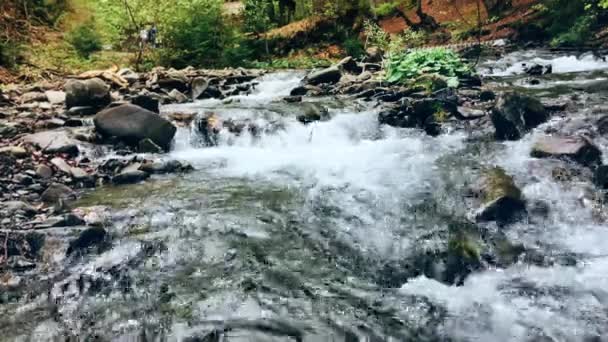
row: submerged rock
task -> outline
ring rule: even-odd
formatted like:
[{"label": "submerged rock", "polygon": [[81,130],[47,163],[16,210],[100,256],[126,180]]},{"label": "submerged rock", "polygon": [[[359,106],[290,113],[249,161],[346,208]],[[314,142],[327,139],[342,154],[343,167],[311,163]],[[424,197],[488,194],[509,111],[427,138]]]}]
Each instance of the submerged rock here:
[{"label": "submerged rock", "polygon": [[304,124],[308,124],[314,122],[328,119],[329,115],[328,109],[319,104],[313,103],[303,103],[302,105],[304,109],[304,113],[297,116],[298,121]]},{"label": "submerged rock", "polygon": [[158,174],[178,172],[184,172],[192,170],[194,168],[190,164],[181,162],[176,160],[169,160],[171,161],[145,163],[140,166],[139,170],[152,174]]},{"label": "submerged rock", "polygon": [[115,184],[131,184],[140,182],[149,178],[150,174],[146,172],[139,170],[128,170],[120,173],[112,178],[112,182]]},{"label": "submerged rock", "polygon": [[515,184],[512,177],[506,174],[504,170],[500,168],[494,168],[484,172],[478,190],[482,202],[482,206],[475,215],[476,221],[496,221],[502,224],[511,222],[520,217],[525,211],[525,203],[521,191]]},{"label": "submerged rock", "polygon": [[101,134],[107,137],[116,137],[125,142],[132,145],[137,145],[142,139],[149,139],[165,150],[168,150],[176,132],[176,128],[170,122],[158,115],[146,109],[134,105],[127,104],[116,107],[107,109],[99,113],[95,117],[94,122],[96,130]]},{"label": "submerged rock", "polygon": [[544,65],[538,64],[533,64],[529,66],[524,66],[524,72],[529,75],[535,76],[539,76],[547,74],[551,74],[553,69],[551,64]]},{"label": "submerged rock", "polygon": [[498,100],[496,105],[491,112],[491,119],[496,131],[496,138],[500,140],[515,140],[519,139],[527,132],[545,122],[549,119],[549,115],[542,104],[538,99],[529,96],[516,93],[508,93],[502,95]]},{"label": "submerged rock", "polygon": [[601,155],[601,151],[587,139],[582,137],[565,137],[545,136],[538,139],[534,145],[531,152],[531,156],[537,158],[552,158],[563,159],[575,162],[585,166],[593,166],[601,164],[602,160]]},{"label": "submerged rock", "polygon": [[66,83],[65,88],[65,92],[66,96],[65,101],[67,109],[68,108],[80,106],[87,106],[99,108],[109,105],[111,101],[110,91],[110,87],[105,84],[100,78],[93,78],[86,80],[71,80]]},{"label": "submerged rock", "polygon": [[103,244],[107,239],[108,235],[106,231],[103,227],[91,227],[81,232],[79,236],[75,240],[71,241],[67,250],[66,253],[68,256],[76,252],[81,252],[86,249]]},{"label": "submerged rock", "polygon": [[163,151],[161,147],[154,143],[151,139],[147,138],[142,140],[141,140],[138,145],[138,152],[141,153],[162,153]]}]

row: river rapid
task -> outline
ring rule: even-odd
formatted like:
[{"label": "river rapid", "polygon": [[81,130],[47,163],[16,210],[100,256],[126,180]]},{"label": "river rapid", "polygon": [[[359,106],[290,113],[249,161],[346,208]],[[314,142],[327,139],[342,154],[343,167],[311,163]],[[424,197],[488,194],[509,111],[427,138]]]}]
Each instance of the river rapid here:
[{"label": "river rapid", "polygon": [[[497,60],[485,60],[478,66],[487,86],[498,91],[514,89],[547,99],[568,100],[572,104],[566,115],[556,116],[519,141],[505,142],[473,138],[471,132],[455,129],[433,138],[416,129],[398,129],[378,124],[378,107],[352,98],[304,98],[304,104],[280,101],[300,82],[304,72],[280,72],[263,76],[252,95],[163,107],[162,113],[187,112],[243,120],[262,128],[261,134],[220,132],[218,147],[203,147],[196,123],[179,129],[169,158],[190,162],[196,170],[184,175],[156,176],[138,185],[100,188],[86,195],[79,205],[106,205],[112,207],[111,244],[104,252],[66,260],[67,270],[48,276],[49,290],[0,308],[0,340],[33,341],[56,341],[65,336],[84,341],[569,341],[608,341],[608,224],[598,205],[588,199],[594,187],[585,176],[564,182],[552,178],[552,170],[565,162],[529,157],[535,138],[547,132],[582,132],[595,118],[608,114],[608,62],[591,54],[575,55],[533,50],[511,53]],[[543,212],[506,226],[486,224],[480,230],[527,251],[510,263],[486,263],[466,276],[449,276],[450,261],[439,256],[448,248],[451,231],[470,217],[466,188],[478,178],[481,168],[499,166],[512,175],[529,203],[543,203]],[[308,101],[328,107],[330,119],[303,126],[296,118]],[[552,63],[554,73],[534,79],[523,73],[522,63]],[[608,163],[608,136],[593,138]]]}]

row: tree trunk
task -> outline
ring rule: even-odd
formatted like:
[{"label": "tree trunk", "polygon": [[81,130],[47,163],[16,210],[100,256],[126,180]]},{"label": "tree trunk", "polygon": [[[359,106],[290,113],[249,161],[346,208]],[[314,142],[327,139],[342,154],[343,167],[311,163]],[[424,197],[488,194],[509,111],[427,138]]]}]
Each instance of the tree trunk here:
[{"label": "tree trunk", "polygon": [[422,1],[424,0],[417,0],[417,6],[416,13],[420,19],[420,24],[419,24],[422,28],[432,30],[437,30],[439,27],[439,25],[435,19],[431,16],[425,13],[424,12],[422,8]]}]

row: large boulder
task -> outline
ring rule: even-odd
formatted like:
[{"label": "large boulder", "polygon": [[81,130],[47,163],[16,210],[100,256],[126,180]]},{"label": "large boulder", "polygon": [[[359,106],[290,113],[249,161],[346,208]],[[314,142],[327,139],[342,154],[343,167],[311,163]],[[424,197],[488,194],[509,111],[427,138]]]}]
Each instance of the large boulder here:
[{"label": "large boulder", "polygon": [[338,66],[331,66],[331,67],[321,70],[313,72],[306,77],[305,82],[312,85],[327,84],[334,84],[340,81],[340,79],[342,76],[342,72]]},{"label": "large boulder", "polygon": [[162,148],[168,150],[176,132],[176,127],[167,120],[152,112],[141,107],[129,104],[125,104],[117,107],[107,109],[97,114],[94,119],[95,128],[101,134],[108,137],[116,137],[125,142],[134,146],[144,139],[149,139]]},{"label": "large boulder", "polygon": [[525,212],[525,203],[520,189],[516,186],[512,177],[506,174],[504,170],[497,167],[485,171],[482,176],[475,192],[481,200],[482,204],[481,208],[476,213],[474,218],[478,221],[495,221],[501,224],[512,222],[519,217]]},{"label": "large boulder", "polygon": [[601,152],[594,144],[587,139],[582,137],[565,137],[545,136],[538,139],[534,145],[531,152],[531,156],[537,158],[553,158],[569,160],[585,166],[595,166],[600,165],[602,161]]},{"label": "large boulder", "polygon": [[515,93],[507,93],[499,97],[496,104],[491,113],[491,119],[496,131],[496,138],[500,140],[515,140],[519,139],[527,132],[545,122],[549,119],[549,114],[538,99],[526,95]]},{"label": "large boulder", "polygon": [[86,80],[71,80],[66,83],[65,87],[65,102],[67,108],[82,106],[87,106],[100,108],[106,106],[111,103],[110,88],[100,78],[93,78]]}]

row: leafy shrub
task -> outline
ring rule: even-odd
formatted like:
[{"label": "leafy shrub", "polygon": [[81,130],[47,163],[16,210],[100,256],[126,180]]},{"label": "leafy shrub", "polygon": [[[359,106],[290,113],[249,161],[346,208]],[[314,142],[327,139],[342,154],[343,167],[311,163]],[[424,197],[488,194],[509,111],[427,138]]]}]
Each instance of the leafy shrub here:
[{"label": "leafy shrub", "polygon": [[68,35],[67,40],[74,48],[80,57],[87,58],[93,53],[101,50],[102,46],[100,35],[97,32],[93,23],[89,21],[89,23],[81,25],[72,30]]},{"label": "leafy shrub", "polygon": [[398,3],[396,2],[386,2],[377,7],[376,6],[373,10],[375,15],[382,17],[388,16],[393,14],[397,11]]},{"label": "leafy shrub", "polygon": [[579,1],[561,0],[545,0],[543,4],[545,8],[539,8],[541,14],[545,15],[544,25],[548,33],[552,37],[551,44],[555,46],[561,45],[572,46],[581,44],[590,39],[592,30],[602,23],[608,21],[608,4],[607,0],[583,0]]},{"label": "leafy shrub", "polygon": [[231,28],[226,26],[222,16],[222,2],[218,0],[200,0],[178,8],[166,24],[164,34],[164,47],[160,56],[162,64],[178,67],[184,67],[190,65],[219,65],[222,55],[225,48],[233,43],[235,36]]},{"label": "leafy shrub", "polygon": [[346,40],[345,40],[343,45],[345,50],[348,55],[354,57],[354,58],[358,58],[364,55],[365,54],[365,50],[363,45],[359,39],[355,37],[353,37]]},{"label": "leafy shrub", "polygon": [[22,56],[21,53],[21,47],[18,43],[10,41],[4,42],[0,41],[0,65],[9,69],[15,67],[19,62]]},{"label": "leafy shrub", "polygon": [[387,81],[394,83],[402,83],[407,84],[412,82],[423,74],[436,74],[446,78],[448,85],[454,87],[458,86],[458,78],[472,74],[471,68],[465,63],[461,59],[458,55],[449,49],[441,48],[426,49],[416,50],[409,52],[391,55],[387,64]]},{"label": "leafy shrub", "polygon": [[387,50],[389,46],[390,42],[390,37],[379,25],[374,22],[370,20],[366,20],[364,23],[364,32],[366,39],[366,46],[377,46],[383,50]]}]

